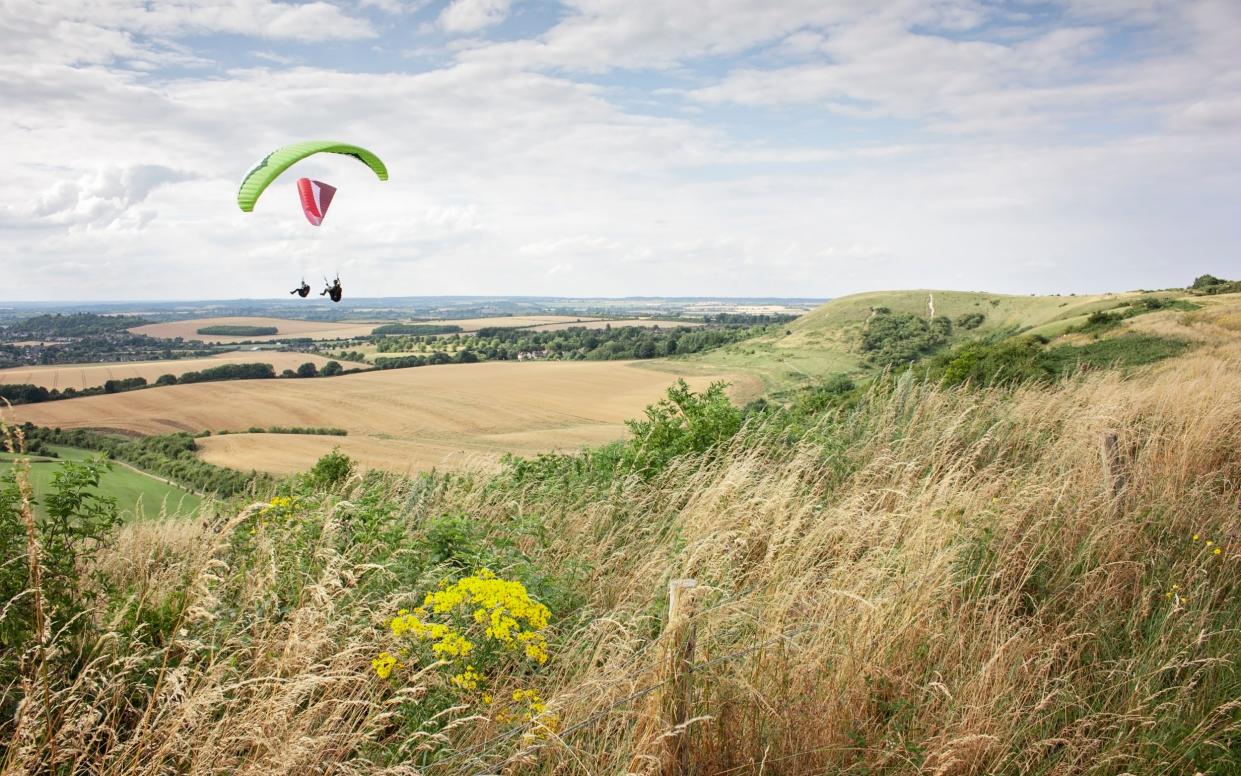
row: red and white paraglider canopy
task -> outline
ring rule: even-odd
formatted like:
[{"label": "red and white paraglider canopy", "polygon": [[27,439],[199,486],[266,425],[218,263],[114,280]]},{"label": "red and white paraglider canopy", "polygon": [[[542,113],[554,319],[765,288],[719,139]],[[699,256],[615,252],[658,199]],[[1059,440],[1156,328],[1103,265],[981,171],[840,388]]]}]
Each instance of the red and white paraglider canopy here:
[{"label": "red and white paraglider canopy", "polygon": [[306,178],[300,178],[297,182],[298,191],[305,216],[310,223],[315,226],[321,225],[336,190],[333,186]]}]

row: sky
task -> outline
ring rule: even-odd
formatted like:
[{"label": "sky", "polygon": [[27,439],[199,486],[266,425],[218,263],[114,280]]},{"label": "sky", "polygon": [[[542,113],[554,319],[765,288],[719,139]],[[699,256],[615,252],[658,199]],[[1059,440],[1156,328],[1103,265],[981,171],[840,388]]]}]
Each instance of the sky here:
[{"label": "sky", "polygon": [[[457,294],[594,296],[659,295],[827,297],[890,288],[938,288],[1016,293],[1077,293],[1184,286],[1202,272],[1241,278],[1241,0],[683,0],[349,0],[301,3],[270,0],[0,0],[0,172],[0,301],[280,297],[299,280],[339,272],[348,295],[365,296]],[[322,155],[303,161],[269,188],[251,214],[236,207],[236,187],[254,163],[279,145],[310,139],[341,139],[381,155],[392,176],[384,183],[348,156]],[[321,228],[301,215],[294,181],[303,175],[339,189]]]}]

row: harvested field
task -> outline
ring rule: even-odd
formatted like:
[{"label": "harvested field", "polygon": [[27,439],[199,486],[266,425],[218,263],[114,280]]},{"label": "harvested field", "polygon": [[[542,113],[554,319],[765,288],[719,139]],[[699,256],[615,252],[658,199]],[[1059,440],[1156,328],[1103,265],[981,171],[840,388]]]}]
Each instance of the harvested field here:
[{"label": "harvested field", "polygon": [[[278,374],[286,369],[295,369],[300,365],[309,361],[321,367],[331,359],[316,355],[292,352],[256,351],[235,351],[208,357],[151,361],[117,362],[18,367],[0,370],[0,384],[31,384],[53,389],[82,389],[101,386],[108,380],[141,377],[150,382],[165,374],[181,375],[188,372],[234,363],[270,363]],[[367,366],[338,360],[344,368],[363,367]]]},{"label": "harvested field", "polygon": [[[133,333],[160,338],[181,337],[186,340],[197,340],[209,343],[232,343],[244,341],[273,341],[292,338],[339,339],[368,335],[381,323],[353,321],[329,322],[260,317],[233,316],[186,320],[144,325],[129,330]],[[264,336],[198,335],[197,330],[206,326],[236,326],[277,327],[277,334]]]},{"label": "harvested field", "polygon": [[[106,428],[153,435],[175,431],[238,431],[254,426],[330,426],[348,429],[349,437],[311,437],[271,434],[217,437],[204,441],[205,459],[219,464],[277,472],[303,469],[337,444],[366,466],[397,471],[466,466],[472,461],[492,466],[502,452],[530,453],[604,442],[625,436],[623,421],[640,415],[645,406],[660,398],[675,376],[637,366],[632,362],[607,362],[494,362],[385,371],[314,380],[205,383],[15,407],[17,420],[67,428]],[[698,389],[727,375],[717,372],[687,378]],[[733,378],[739,391],[753,391],[754,378]]]}]

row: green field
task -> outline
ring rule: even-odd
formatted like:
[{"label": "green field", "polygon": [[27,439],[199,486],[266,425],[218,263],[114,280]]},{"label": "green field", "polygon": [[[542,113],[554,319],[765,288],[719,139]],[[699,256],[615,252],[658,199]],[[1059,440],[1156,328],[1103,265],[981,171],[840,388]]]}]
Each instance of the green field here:
[{"label": "green field", "polygon": [[[158,517],[163,511],[168,515],[190,515],[196,511],[201,501],[199,496],[112,461],[109,470],[101,479],[99,493],[116,498],[118,507],[124,519]],[[90,451],[67,447],[50,447],[60,458],[35,456],[31,458],[31,477],[37,501],[51,486],[52,478],[64,460],[84,460],[95,454]],[[13,465],[13,456],[4,453],[0,458],[0,477],[6,477]],[[36,512],[41,514],[41,507],[36,503]]]}]

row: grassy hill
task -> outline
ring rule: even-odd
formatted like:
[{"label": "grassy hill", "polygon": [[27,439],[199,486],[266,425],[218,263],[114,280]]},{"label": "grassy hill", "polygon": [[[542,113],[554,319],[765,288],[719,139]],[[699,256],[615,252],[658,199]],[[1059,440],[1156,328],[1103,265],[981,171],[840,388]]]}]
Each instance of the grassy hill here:
[{"label": "grassy hill", "polygon": [[[767,391],[778,396],[836,373],[863,374],[876,371],[861,348],[862,335],[878,308],[929,319],[933,301],[934,314],[956,322],[964,316],[983,314],[983,321],[974,328],[954,327],[949,343],[1014,334],[1035,334],[1053,338],[1085,323],[1093,312],[1124,308],[1140,298],[1188,298],[1186,292],[1127,293],[1077,296],[1017,296],[991,293],[932,290],[912,290],[863,293],[835,299],[782,327],[780,331],[674,362],[680,367],[684,363],[699,364],[704,370],[725,368],[759,375]],[[668,368],[653,363],[650,368]]]},{"label": "grassy hill", "polygon": [[[999,775],[1241,773],[1241,533],[1241,294],[1191,309],[1162,309],[1066,336],[1096,344],[1144,334],[1195,343],[1160,361],[1127,371],[1099,368],[1021,384],[942,384],[906,371],[818,402],[797,400],[745,414],[718,392],[676,389],[635,423],[633,439],[585,452],[514,461],[488,474],[358,475],[337,455],[265,492],[216,506],[213,520],[133,521],[81,563],[77,588],[49,571],[48,595],[59,595],[46,642],[6,620],[0,659],[6,770],[147,774],[178,772],[479,774],[766,773]],[[0,503],[0,541],[16,569],[29,562],[22,517]],[[1024,308],[1012,301],[1017,326],[1047,326],[1081,310]],[[10,597],[40,600],[9,571]],[[669,582],[688,578],[677,606],[670,612]],[[840,331],[872,302],[840,314]]]}]

